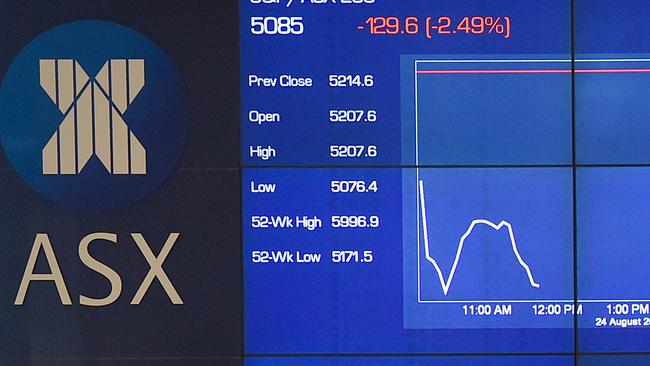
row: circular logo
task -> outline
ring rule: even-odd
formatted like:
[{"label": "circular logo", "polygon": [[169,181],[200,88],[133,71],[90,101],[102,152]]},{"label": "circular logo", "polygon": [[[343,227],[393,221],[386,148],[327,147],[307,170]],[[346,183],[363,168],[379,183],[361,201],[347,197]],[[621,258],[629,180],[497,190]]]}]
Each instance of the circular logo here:
[{"label": "circular logo", "polygon": [[29,43],[19,54],[9,68],[0,89],[0,137],[7,157],[18,173],[31,187],[49,200],[68,207],[95,210],[123,207],[151,194],[172,174],[183,152],[187,137],[189,108],[182,81],[171,61],[162,50],[141,34],[121,25],[102,21],[79,21],[52,28]]}]

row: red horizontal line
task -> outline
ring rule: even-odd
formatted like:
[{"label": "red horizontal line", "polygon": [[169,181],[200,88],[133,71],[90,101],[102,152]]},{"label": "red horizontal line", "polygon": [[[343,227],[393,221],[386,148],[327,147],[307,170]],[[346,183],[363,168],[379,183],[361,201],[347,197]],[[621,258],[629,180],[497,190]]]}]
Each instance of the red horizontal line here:
[{"label": "red horizontal line", "polygon": [[646,68],[642,68],[638,69],[585,69],[575,70],[576,73],[646,73],[650,72],[650,69]]},{"label": "red horizontal line", "polygon": [[[418,70],[416,74],[567,74],[573,71],[569,69],[503,69],[499,70]],[[646,68],[642,69],[583,69],[575,70],[575,73],[650,73],[650,69]]]}]

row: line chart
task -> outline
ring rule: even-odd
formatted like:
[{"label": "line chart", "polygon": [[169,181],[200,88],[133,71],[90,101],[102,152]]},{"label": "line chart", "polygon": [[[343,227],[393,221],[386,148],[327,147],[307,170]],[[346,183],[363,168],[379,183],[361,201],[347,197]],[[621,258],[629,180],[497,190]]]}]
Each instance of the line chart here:
[{"label": "line chart", "polygon": [[[414,77],[403,85],[415,109],[404,112],[412,125],[415,174],[407,173],[405,182],[410,186],[405,192],[414,198],[411,212],[405,211],[413,228],[412,239],[404,237],[414,246],[406,251],[415,255],[413,278],[417,285],[412,294],[419,304],[516,303],[572,303],[567,272],[547,265],[550,260],[549,253],[564,253],[564,243],[570,239],[570,228],[554,217],[554,228],[539,207],[548,207],[548,201],[558,205],[558,217],[562,217],[570,202],[566,195],[569,179],[563,170],[529,171],[479,170],[484,173],[457,170],[453,173],[428,169],[427,165],[463,164],[478,165],[500,164],[505,161],[525,164],[543,162],[566,163],[570,155],[569,142],[562,139],[566,134],[565,111],[571,106],[563,104],[561,95],[568,85],[566,76],[571,73],[570,60],[557,59],[527,60],[492,60],[423,59],[420,55],[404,59],[403,67],[411,72]],[[608,72],[650,72],[644,65],[589,65],[583,73]],[[551,185],[537,187],[539,194],[545,196],[552,191],[552,201],[533,199],[537,205],[532,207],[530,193],[513,187],[529,187],[538,183],[540,174],[553,180]],[[517,143],[532,135],[545,137],[524,145]],[[545,98],[527,98],[529,89],[537,90]],[[569,268],[569,252],[558,267]],[[485,109],[487,105],[499,106],[498,110]],[[536,111],[533,118],[527,111],[532,110]],[[525,121],[513,127],[513,121]],[[507,189],[497,189],[498,185],[506,185]],[[517,74],[502,78],[501,74]],[[545,121],[554,121],[550,127]]]},{"label": "line chart", "polygon": [[430,254],[430,250],[428,234],[428,228],[426,212],[425,195],[423,181],[419,180],[419,192],[424,244],[426,258],[434,267],[437,273],[444,295],[448,295],[462,252],[466,240],[477,225],[486,225],[497,231],[504,227],[507,228],[513,253],[521,266],[525,270],[531,286],[535,288],[540,288],[540,284],[534,279],[531,269],[521,256],[518,250],[512,226],[508,221],[502,221],[497,224],[485,219],[474,219],[460,239],[453,264],[449,274],[446,279],[438,263]]},{"label": "line chart", "polygon": [[[647,238],[646,225],[627,215],[648,188],[638,184],[640,172],[630,170],[609,172],[583,167],[574,193],[575,175],[567,165],[572,156],[571,133],[578,137],[577,161],[587,164],[596,161],[644,161],[648,158],[636,155],[648,141],[625,133],[607,137],[607,148],[600,148],[604,134],[623,115],[628,130],[644,130],[647,110],[640,93],[650,82],[650,58],[558,59],[455,59],[421,55],[402,56],[402,83],[403,161],[415,164],[414,169],[403,172],[403,239],[404,329],[527,328],[573,328],[576,314],[582,318],[580,327],[621,327],[619,323],[596,325],[593,319],[634,315],[650,315],[648,289],[636,283],[647,274],[647,247],[637,245]],[[570,130],[570,96],[572,74],[581,88],[588,91],[577,96],[579,118],[574,131]],[[577,210],[584,213],[575,223],[572,217],[575,196],[590,198],[578,200]],[[611,220],[612,211],[620,221],[616,228],[598,223]],[[574,266],[576,254],[583,263],[580,273]],[[625,270],[608,271],[614,260]],[[575,239],[581,244],[579,252],[572,252]],[[616,249],[629,244],[626,252]],[[574,276],[581,279],[577,290]],[[617,192],[612,187],[627,187]]]}]

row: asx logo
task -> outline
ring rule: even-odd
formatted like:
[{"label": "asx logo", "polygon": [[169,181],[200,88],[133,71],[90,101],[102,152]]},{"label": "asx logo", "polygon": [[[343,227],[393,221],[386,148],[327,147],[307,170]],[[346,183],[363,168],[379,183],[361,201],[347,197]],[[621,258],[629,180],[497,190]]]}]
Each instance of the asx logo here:
[{"label": "asx logo", "polygon": [[[126,27],[104,21],[80,21],[53,28],[37,37],[20,52],[7,71],[0,89],[0,138],[7,158],[23,180],[38,193],[51,201],[69,208],[99,211],[127,206],[152,194],[174,171],[183,153],[188,133],[189,109],[183,84],[172,62],[163,51],[144,36]],[[23,305],[33,281],[50,281],[56,288],[62,304],[70,306],[73,302],[48,233],[37,233],[35,237],[15,299],[14,305]],[[84,306],[106,306],[115,302],[122,294],[122,276],[114,269],[91,255],[90,247],[102,243],[118,244],[117,234],[110,232],[93,232],[82,237],[78,246],[78,256],[82,265],[107,279],[109,286],[106,297],[92,297],[79,294],[78,303]],[[155,255],[142,233],[132,232],[129,243],[138,249],[150,267],[130,301],[134,306],[140,303],[154,281],[158,280],[173,305],[184,303],[162,266],[181,233],[171,232],[159,253]],[[37,263],[39,257],[43,258],[49,270],[44,273]]]},{"label": "asx logo", "polygon": [[127,27],[103,21],[79,21],[53,28],[37,37],[22,50],[10,66],[0,89],[0,138],[7,157],[22,179],[37,192],[48,199],[63,206],[97,211],[127,206],[152,194],[172,175],[185,148],[189,125],[189,107],[183,83],[174,65],[165,53],[146,37]]},{"label": "asx logo", "polygon": [[[35,238],[16,297],[14,304],[19,306],[24,304],[30,284],[34,281],[49,281],[53,282],[63,305],[72,305],[73,301],[69,293],[64,277],[57,260],[49,235],[45,233],[38,233]],[[154,254],[144,237],[141,233],[131,233],[132,239],[149,265],[149,270],[131,300],[130,305],[139,305],[155,279],[159,282],[171,302],[176,305],[182,305],[183,301],[162,266],[177,240],[180,233],[171,233],[168,237],[158,255]],[[112,268],[93,257],[90,253],[90,246],[95,242],[101,242],[118,243],[118,235],[114,233],[98,232],[87,235],[81,239],[78,249],[80,261],[88,268],[108,279],[110,286],[109,294],[102,298],[94,298],[79,294],[79,305],[94,307],[106,306],[114,303],[120,296],[122,292],[122,277]],[[49,273],[34,273],[39,253],[43,253],[49,268]]]},{"label": "asx logo", "polygon": [[42,151],[43,161],[43,174],[75,174],[80,173],[92,156],[97,156],[107,171],[113,174],[146,174],[146,153],[145,149],[123,119],[124,113],[145,85],[145,60],[108,60],[94,79],[90,79],[84,69],[74,60],[60,59],[58,60],[40,60],[40,85],[63,114],[63,120]]}]

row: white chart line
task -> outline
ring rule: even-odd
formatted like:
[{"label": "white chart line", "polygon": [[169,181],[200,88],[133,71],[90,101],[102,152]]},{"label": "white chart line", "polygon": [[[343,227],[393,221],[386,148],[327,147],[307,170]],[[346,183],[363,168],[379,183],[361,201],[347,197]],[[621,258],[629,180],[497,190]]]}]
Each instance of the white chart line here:
[{"label": "white chart line", "polygon": [[441,269],[435,259],[431,257],[429,249],[428,231],[423,181],[419,180],[419,191],[424,243],[425,247],[425,256],[428,261],[432,263],[436,271],[445,296],[447,295],[459,261],[465,241],[469,236],[477,225],[486,225],[497,231],[505,226],[508,230],[512,249],[520,265],[525,269],[531,286],[538,289],[541,285],[535,281],[529,267],[522,258],[517,248],[513,230],[511,224],[506,221],[501,221],[498,225],[486,219],[476,219],[472,221],[465,233],[461,236],[454,261],[451,270],[447,279],[445,280]]}]

